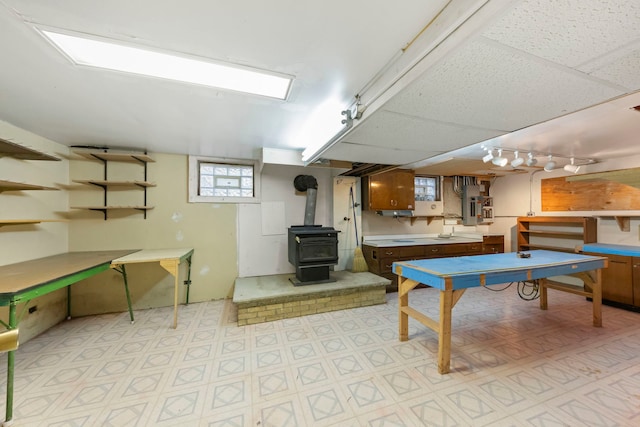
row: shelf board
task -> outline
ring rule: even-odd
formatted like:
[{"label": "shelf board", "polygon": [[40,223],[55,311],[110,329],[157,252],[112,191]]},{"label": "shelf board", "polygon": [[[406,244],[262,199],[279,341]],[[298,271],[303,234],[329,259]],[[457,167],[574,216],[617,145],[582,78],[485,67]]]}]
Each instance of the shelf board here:
[{"label": "shelf board", "polygon": [[125,152],[81,151],[78,150],[73,152],[91,160],[111,161],[130,162],[140,162],[144,163],[155,162],[148,154],[141,152]]},{"label": "shelf board", "polygon": [[4,180],[0,180],[0,192],[11,191],[36,190],[60,190],[57,188],[44,186],[24,183]]},{"label": "shelf board", "polygon": [[143,187],[154,187],[157,185],[151,182],[134,180],[132,181],[124,181],[102,180],[73,180],[73,182],[78,183],[95,185],[101,187],[136,187],[134,186]]},{"label": "shelf board", "polygon": [[585,233],[579,232],[560,231],[546,230],[520,230],[520,234],[525,234],[541,236],[548,236],[561,237],[582,239]]},{"label": "shelf board", "polygon": [[0,138],[0,157],[10,157],[22,160],[37,160],[56,161],[60,161],[61,159],[21,145]]},{"label": "shelf board", "polygon": [[0,220],[0,227],[4,226],[13,225],[23,225],[38,224],[44,222],[65,222],[68,220],[56,219],[14,219],[12,220]]},{"label": "shelf board", "polygon": [[117,210],[133,209],[138,210],[150,210],[154,208],[153,206],[71,206],[72,209],[96,210],[100,211]]}]

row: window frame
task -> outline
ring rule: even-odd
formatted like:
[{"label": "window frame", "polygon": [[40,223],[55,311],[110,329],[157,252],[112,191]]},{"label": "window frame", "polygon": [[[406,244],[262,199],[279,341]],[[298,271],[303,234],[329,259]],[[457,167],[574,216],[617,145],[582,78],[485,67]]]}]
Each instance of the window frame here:
[{"label": "window frame", "polygon": [[[435,180],[435,199],[432,201],[442,201],[442,177],[434,175],[418,174],[414,176],[414,187],[417,189],[418,186],[415,184],[415,180],[422,178],[429,178]],[[414,189],[414,197],[415,201],[418,201],[417,194]]]},{"label": "window frame", "polygon": [[[260,161],[251,159],[239,159],[198,156],[188,155],[188,203],[260,203],[261,189],[261,165]],[[254,185],[253,189],[254,197],[206,196],[199,195],[200,181],[200,163],[210,163],[221,164],[231,166],[251,166],[253,169],[253,175]]]}]

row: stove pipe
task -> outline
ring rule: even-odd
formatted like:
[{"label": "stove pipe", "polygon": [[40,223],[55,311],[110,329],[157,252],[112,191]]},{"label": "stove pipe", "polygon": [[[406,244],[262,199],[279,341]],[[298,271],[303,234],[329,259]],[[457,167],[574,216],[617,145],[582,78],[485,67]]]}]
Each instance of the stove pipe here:
[{"label": "stove pipe", "polygon": [[317,193],[317,181],[313,176],[307,175],[297,175],[294,180],[294,188],[298,191],[307,193],[306,200],[304,222],[304,226],[312,226],[315,222],[315,216]]}]

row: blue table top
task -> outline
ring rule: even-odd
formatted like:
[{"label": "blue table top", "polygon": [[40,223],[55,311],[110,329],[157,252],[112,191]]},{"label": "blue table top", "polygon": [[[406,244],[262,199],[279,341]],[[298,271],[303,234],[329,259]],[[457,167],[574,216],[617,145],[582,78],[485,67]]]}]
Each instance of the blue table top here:
[{"label": "blue table top", "polygon": [[611,244],[595,243],[589,244],[583,244],[583,251],[586,252],[608,254],[620,255],[627,256],[640,256],[640,247],[636,246],[626,245]]},{"label": "blue table top", "polygon": [[495,254],[403,261],[393,263],[393,272],[398,275],[442,290],[447,289],[460,289],[479,286],[537,279],[553,276],[563,275],[604,268],[607,258],[570,253],[540,250],[526,252],[531,254],[531,258],[519,258],[515,252]]}]

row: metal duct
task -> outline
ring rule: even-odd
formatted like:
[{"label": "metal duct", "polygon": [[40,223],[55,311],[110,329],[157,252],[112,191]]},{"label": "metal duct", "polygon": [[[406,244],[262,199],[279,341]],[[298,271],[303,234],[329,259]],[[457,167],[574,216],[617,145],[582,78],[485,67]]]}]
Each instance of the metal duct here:
[{"label": "metal duct", "polygon": [[315,216],[317,193],[317,180],[312,175],[298,175],[294,180],[294,187],[298,191],[307,193],[305,209],[304,226],[312,226],[315,222]]}]

